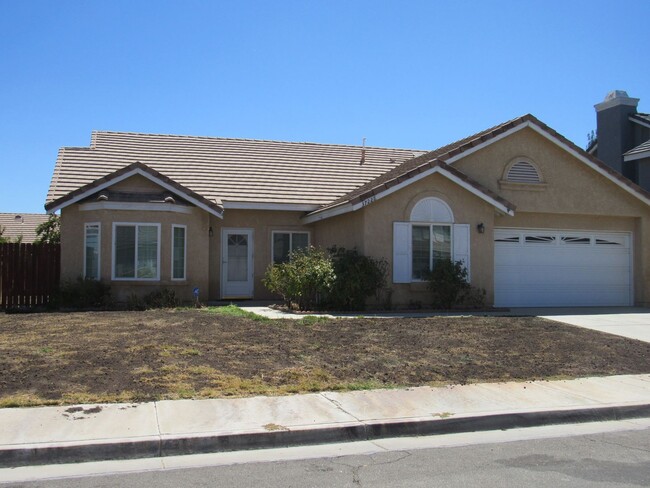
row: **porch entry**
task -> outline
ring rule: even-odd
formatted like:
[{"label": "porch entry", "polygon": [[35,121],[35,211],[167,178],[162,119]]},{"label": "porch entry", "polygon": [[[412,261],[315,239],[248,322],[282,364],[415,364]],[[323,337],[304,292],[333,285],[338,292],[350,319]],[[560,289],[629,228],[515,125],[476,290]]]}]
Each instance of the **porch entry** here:
[{"label": "porch entry", "polygon": [[253,298],[253,278],[254,274],[253,263],[253,229],[224,228],[222,232],[221,253],[222,257],[221,262],[221,298],[227,299],[244,298]]}]

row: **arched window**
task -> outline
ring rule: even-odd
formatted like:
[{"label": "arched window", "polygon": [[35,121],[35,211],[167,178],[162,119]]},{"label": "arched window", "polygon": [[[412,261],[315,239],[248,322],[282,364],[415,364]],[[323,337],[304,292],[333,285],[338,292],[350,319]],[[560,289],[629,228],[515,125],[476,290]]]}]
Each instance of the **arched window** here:
[{"label": "arched window", "polygon": [[443,201],[437,198],[429,197],[421,200],[415,205],[411,212],[410,217],[410,222],[453,223],[454,221],[453,213],[448,205]]}]

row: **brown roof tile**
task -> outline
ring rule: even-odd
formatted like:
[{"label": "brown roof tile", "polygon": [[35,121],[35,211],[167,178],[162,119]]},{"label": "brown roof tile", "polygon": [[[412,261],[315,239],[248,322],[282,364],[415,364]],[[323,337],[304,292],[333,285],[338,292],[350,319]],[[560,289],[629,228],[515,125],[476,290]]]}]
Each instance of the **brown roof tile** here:
[{"label": "brown roof tile", "polygon": [[45,222],[49,219],[49,214],[17,213],[0,213],[0,226],[3,230],[2,237],[9,238],[13,241],[22,236],[22,243],[31,243],[35,241],[37,236],[36,229],[40,224]]},{"label": "brown roof tile", "polygon": [[317,206],[324,205],[358,187],[422,152],[413,150],[365,147],[365,164],[360,165],[362,146],[353,146],[238,139],[111,132],[93,132],[91,148],[61,148],[47,197],[48,203],[60,198],[66,194],[137,161],[141,162],[214,203],[224,201],[301,204]]}]

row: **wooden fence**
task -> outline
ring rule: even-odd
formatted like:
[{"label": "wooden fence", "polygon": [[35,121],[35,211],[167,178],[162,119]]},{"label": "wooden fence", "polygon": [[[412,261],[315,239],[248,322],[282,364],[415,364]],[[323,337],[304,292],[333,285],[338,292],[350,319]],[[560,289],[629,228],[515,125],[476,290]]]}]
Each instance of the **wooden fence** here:
[{"label": "wooden fence", "polygon": [[0,309],[23,307],[32,307],[46,305],[58,288],[60,273],[60,244],[20,244],[10,243],[8,244],[0,244]]}]

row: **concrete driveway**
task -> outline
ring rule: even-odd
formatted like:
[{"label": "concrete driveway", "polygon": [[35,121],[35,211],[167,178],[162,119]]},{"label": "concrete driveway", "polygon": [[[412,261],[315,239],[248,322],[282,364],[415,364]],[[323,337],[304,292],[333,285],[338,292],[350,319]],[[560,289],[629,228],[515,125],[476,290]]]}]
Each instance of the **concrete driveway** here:
[{"label": "concrete driveway", "polygon": [[634,307],[587,307],[583,308],[525,308],[511,309],[511,314],[534,315],[553,320],[634,339],[650,342],[650,309]]}]

